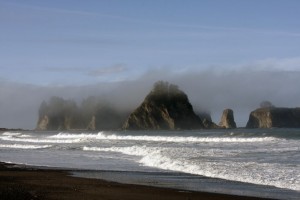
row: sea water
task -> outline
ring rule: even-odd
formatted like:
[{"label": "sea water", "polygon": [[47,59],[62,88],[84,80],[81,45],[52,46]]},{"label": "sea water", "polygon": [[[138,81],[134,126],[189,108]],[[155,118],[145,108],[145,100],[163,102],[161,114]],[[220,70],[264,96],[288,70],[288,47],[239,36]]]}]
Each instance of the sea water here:
[{"label": "sea water", "polygon": [[114,131],[92,132],[77,131],[55,132],[22,131],[18,132],[0,132],[0,161],[39,166],[64,168],[73,169],[76,176],[99,178],[126,183],[130,183],[169,187],[188,190],[204,191],[277,198],[282,199],[299,199],[300,195],[300,129],[237,129],[225,130],[176,131]]}]

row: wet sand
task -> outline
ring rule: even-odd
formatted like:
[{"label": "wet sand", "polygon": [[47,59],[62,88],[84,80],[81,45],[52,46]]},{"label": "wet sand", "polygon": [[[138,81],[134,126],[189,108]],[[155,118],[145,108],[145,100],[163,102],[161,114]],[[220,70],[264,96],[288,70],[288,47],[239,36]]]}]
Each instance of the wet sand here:
[{"label": "wet sand", "polygon": [[3,200],[55,200],[61,199],[66,200],[91,200],[95,199],[100,200],[177,200],[199,200],[203,199],[216,200],[258,200],[263,198],[250,197],[230,195],[212,193],[187,191],[172,189],[161,188],[146,186],[127,184],[123,184],[96,179],[79,178],[70,176],[71,172],[66,170],[46,169],[40,169],[32,167],[2,163],[0,163],[0,199]]}]

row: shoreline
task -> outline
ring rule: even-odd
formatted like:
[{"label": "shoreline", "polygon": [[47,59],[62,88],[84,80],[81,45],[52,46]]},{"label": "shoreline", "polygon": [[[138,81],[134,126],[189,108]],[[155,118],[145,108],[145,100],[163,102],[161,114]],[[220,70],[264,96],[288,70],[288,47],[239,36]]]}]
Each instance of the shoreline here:
[{"label": "shoreline", "polygon": [[238,200],[242,199],[249,200],[260,200],[265,198],[242,196],[204,192],[199,192],[184,190],[139,185],[118,183],[99,179],[85,178],[76,177],[72,176],[72,170],[58,169],[45,169],[34,166],[21,165],[10,163],[6,163],[0,162],[0,195],[2,200],[24,200],[31,199],[35,200],[48,199],[108,199],[122,199],[126,200],[133,199],[143,199],[147,200],[154,199],[170,199],[174,200],[185,199],[183,200],[201,199],[224,200],[229,199]]}]

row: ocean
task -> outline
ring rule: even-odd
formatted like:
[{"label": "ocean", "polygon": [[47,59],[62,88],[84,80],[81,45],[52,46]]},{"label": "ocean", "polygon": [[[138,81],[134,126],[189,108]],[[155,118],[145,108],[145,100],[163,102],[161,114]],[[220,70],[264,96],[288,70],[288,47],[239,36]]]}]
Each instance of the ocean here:
[{"label": "ocean", "polygon": [[221,193],[275,198],[280,199],[300,199],[300,129],[221,129],[219,130],[170,131],[104,131],[100,132],[72,131],[59,132],[55,131],[47,131],[43,132],[35,131],[0,132],[0,161],[41,167],[60,168],[72,170],[74,176],[97,178],[125,183],[139,184],[188,190],[215,192]]}]

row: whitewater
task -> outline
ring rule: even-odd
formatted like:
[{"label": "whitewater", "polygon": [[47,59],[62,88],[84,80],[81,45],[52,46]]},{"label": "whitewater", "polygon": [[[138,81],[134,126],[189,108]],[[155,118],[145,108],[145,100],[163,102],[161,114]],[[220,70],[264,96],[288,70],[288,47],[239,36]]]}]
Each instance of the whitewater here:
[{"label": "whitewater", "polygon": [[[234,129],[230,130],[172,131],[120,131],[86,132],[75,131],[61,132],[50,131],[40,132],[36,131],[0,132],[0,161],[14,163],[38,166],[72,169],[79,176],[104,178],[115,181],[120,181],[127,173],[126,182],[140,184],[152,184],[156,182],[164,182],[166,186],[184,189],[213,191],[236,194],[245,194],[261,196],[262,191],[265,196],[283,199],[297,199],[300,194],[300,129]],[[206,187],[209,182],[209,188]]]}]

